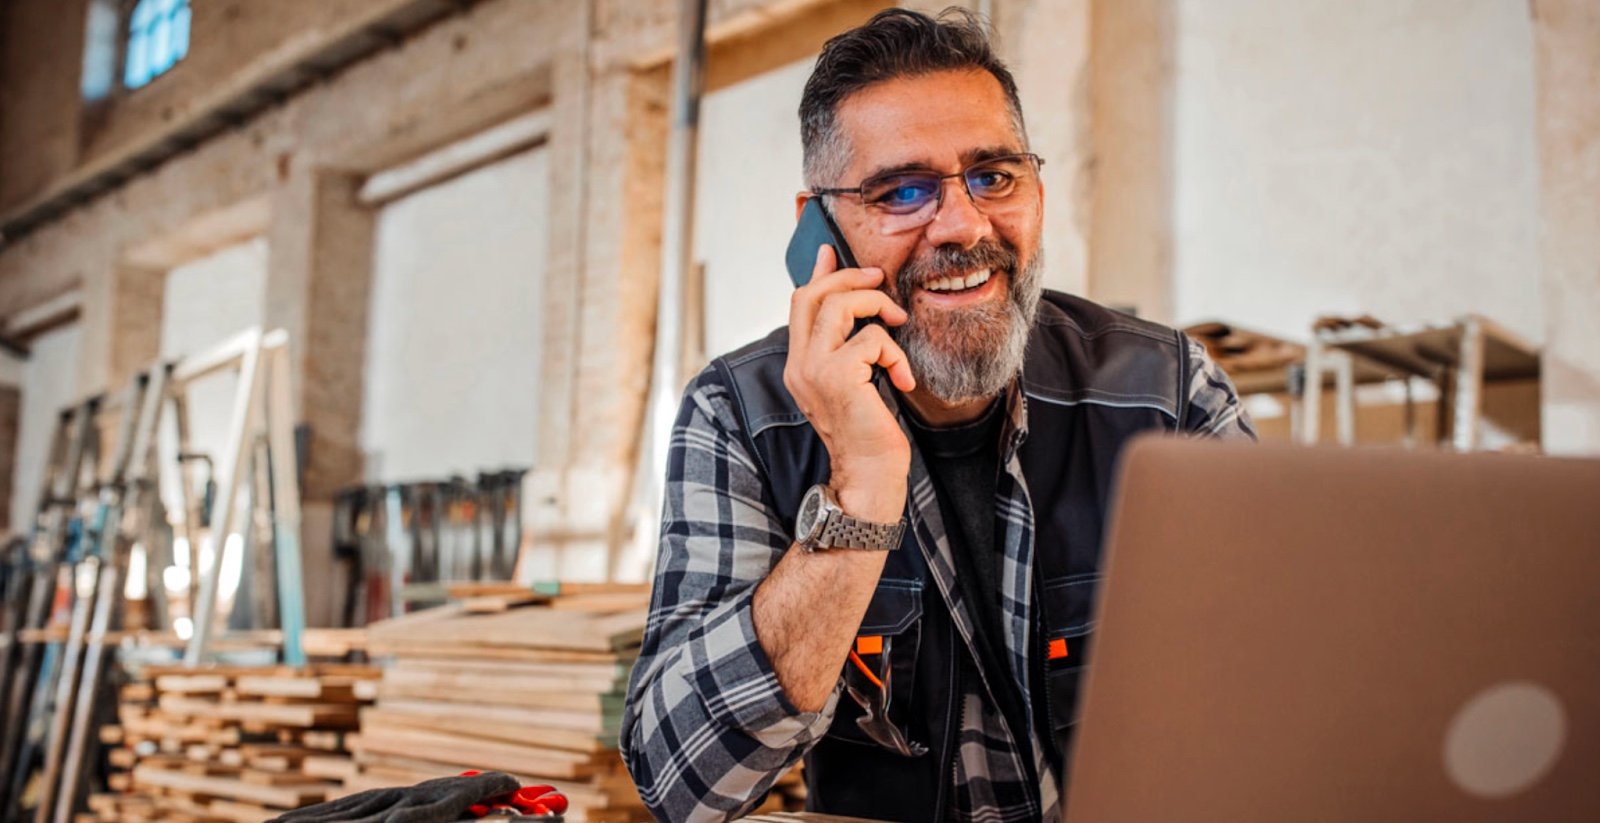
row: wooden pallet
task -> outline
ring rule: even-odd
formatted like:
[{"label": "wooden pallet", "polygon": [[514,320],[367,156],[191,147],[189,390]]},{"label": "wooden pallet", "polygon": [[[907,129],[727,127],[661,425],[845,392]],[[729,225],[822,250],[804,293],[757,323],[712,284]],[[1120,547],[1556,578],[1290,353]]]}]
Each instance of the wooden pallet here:
[{"label": "wooden pallet", "polygon": [[[195,670],[172,667],[149,667],[146,680],[128,685],[121,690],[117,726],[101,735],[117,742],[110,762],[123,771],[112,776],[113,793],[95,795],[90,806],[98,820],[195,821],[199,823],[261,823],[289,809],[315,804],[344,791],[342,779],[354,765],[344,748],[344,733],[354,728],[364,701],[356,694],[359,684],[374,682],[380,673],[373,667],[321,666],[300,670],[278,667],[217,667]],[[328,760],[342,759],[349,767],[330,771]],[[315,760],[322,770],[305,768]]]}]

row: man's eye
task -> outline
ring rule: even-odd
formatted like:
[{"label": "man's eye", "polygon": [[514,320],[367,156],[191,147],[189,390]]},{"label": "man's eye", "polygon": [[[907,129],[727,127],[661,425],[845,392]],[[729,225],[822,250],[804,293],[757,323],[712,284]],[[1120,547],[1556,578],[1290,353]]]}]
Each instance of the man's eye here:
[{"label": "man's eye", "polygon": [[921,188],[915,186],[905,185],[896,188],[890,192],[888,199],[893,203],[902,204],[915,202],[925,196],[925,191]]},{"label": "man's eye", "polygon": [[976,187],[985,190],[1001,188],[1010,183],[1012,177],[1009,173],[995,169],[976,171],[972,180]]},{"label": "man's eye", "polygon": [[888,182],[878,188],[872,202],[891,207],[900,207],[918,205],[932,197],[932,187],[922,180],[903,180]]}]

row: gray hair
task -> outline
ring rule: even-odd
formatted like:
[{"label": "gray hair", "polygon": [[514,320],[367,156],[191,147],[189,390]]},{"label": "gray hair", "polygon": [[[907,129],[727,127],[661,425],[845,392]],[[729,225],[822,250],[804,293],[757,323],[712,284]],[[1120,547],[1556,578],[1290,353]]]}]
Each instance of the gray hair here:
[{"label": "gray hair", "polygon": [[882,81],[951,70],[979,70],[988,72],[999,82],[1007,98],[1007,108],[1016,134],[1026,148],[1027,139],[1018,92],[1013,76],[991,47],[988,27],[978,15],[959,7],[950,7],[935,17],[897,7],[878,13],[865,24],[836,36],[825,44],[803,92],[799,112],[804,159],[803,169],[806,185],[811,188],[836,186],[850,160],[850,145],[839,129],[836,117],[838,107],[849,95]]}]

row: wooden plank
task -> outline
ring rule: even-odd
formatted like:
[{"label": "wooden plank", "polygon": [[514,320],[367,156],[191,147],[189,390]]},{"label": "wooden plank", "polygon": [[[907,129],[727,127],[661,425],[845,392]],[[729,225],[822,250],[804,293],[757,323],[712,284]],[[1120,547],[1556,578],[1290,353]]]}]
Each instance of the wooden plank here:
[{"label": "wooden plank", "polygon": [[206,693],[219,693],[229,686],[229,677],[219,674],[168,674],[156,678],[155,684],[158,691],[164,693],[201,694]]},{"label": "wooden plank", "polygon": [[189,667],[179,663],[146,665],[142,670],[143,676],[153,681],[167,675],[218,675],[231,678],[243,675],[265,675],[277,673],[291,674],[294,669],[275,665],[232,665],[218,664],[195,668]]},{"label": "wooden plank", "polygon": [[374,639],[385,635],[403,636],[411,628],[453,618],[464,614],[464,607],[458,602],[432,608],[419,610],[369,624],[367,628],[369,646]]},{"label": "wooden plank", "polygon": [[439,759],[471,764],[476,768],[510,771],[537,776],[569,778],[582,778],[594,773],[594,760],[590,755],[559,750],[503,743],[436,732],[395,728],[363,730],[357,742],[358,750],[402,755],[423,752]]},{"label": "wooden plank", "polygon": [[176,714],[241,722],[300,727],[330,726],[352,727],[356,720],[356,707],[351,704],[308,703],[304,704],[274,704],[250,702],[223,703],[186,697],[176,694],[162,694],[158,703],[163,710]]},{"label": "wooden plank", "polygon": [[385,681],[379,688],[379,702],[390,699],[426,699],[444,701],[464,700],[476,703],[565,712],[577,715],[588,715],[598,718],[620,716],[623,700],[622,695],[565,695],[558,693],[523,691],[512,688],[493,689],[481,687],[468,690],[406,682],[393,682]]},{"label": "wooden plank", "polygon": [[301,640],[303,650],[308,656],[341,658],[347,656],[351,651],[365,649],[366,631],[360,628],[351,629],[331,628],[306,628],[303,632]]},{"label": "wooden plank", "polygon": [[618,592],[566,595],[553,599],[550,603],[549,608],[560,611],[574,611],[595,614],[606,614],[648,609],[650,602],[650,593],[647,589],[641,592]]},{"label": "wooden plank", "polygon": [[207,811],[235,823],[265,823],[281,814],[279,810],[266,809],[256,805],[221,799],[215,799],[207,804]]},{"label": "wooden plank", "polygon": [[155,696],[154,686],[151,682],[137,681],[123,685],[119,691],[119,700],[132,703],[145,702],[153,700]]},{"label": "wooden plank", "polygon": [[423,689],[458,690],[469,692],[544,692],[560,697],[585,698],[567,703],[538,703],[542,706],[564,706],[575,709],[600,708],[604,695],[621,695],[623,683],[615,679],[583,679],[579,677],[535,677],[519,672],[500,672],[466,669],[442,669],[402,668],[395,666],[383,680],[379,692],[393,685],[412,685]]},{"label": "wooden plank", "polygon": [[327,785],[322,779],[296,771],[272,771],[247,768],[239,772],[239,779],[246,783],[270,786],[290,786],[312,784],[323,786]]},{"label": "wooden plank", "polygon": [[497,614],[517,607],[529,605],[538,602],[543,602],[548,599],[529,591],[523,591],[513,594],[492,594],[469,597],[462,601],[463,610],[468,614]]},{"label": "wooden plank", "polygon": [[639,644],[648,614],[644,609],[608,615],[592,615],[579,612],[566,612],[543,608],[525,608],[494,615],[452,617],[407,627],[402,638],[397,638],[391,629],[372,628],[374,645],[391,645],[397,642],[475,645],[502,647],[590,651],[613,651]]},{"label": "wooden plank", "polygon": [[[317,677],[349,678],[353,680],[374,679],[381,677],[383,669],[378,666],[366,664],[344,663],[318,663],[310,667],[310,673]],[[366,629],[350,629],[350,631],[365,633]]]},{"label": "wooden plank", "polygon": [[386,640],[375,638],[369,651],[375,655],[399,658],[418,657],[537,663],[607,663],[630,662],[637,658],[637,649],[625,649],[605,652],[477,646],[457,644],[444,641],[434,642],[397,637]]},{"label": "wooden plank", "polygon": [[308,748],[325,751],[338,751],[343,749],[344,733],[339,731],[319,730],[308,730],[300,734],[299,743]]},{"label": "wooden plank", "polygon": [[308,756],[314,755],[316,750],[293,744],[273,744],[254,743],[241,745],[238,750],[243,761],[253,769],[264,770],[283,771],[296,766]]},{"label": "wooden plank", "polygon": [[332,785],[265,786],[250,784],[236,778],[192,775],[156,768],[142,764],[133,771],[134,784],[160,787],[200,795],[209,795],[237,799],[279,808],[290,809],[322,801]]},{"label": "wooden plank", "polygon": [[305,758],[301,764],[301,769],[304,774],[325,779],[342,781],[357,773],[358,769],[355,762],[351,757],[339,755],[313,755]]},{"label": "wooden plank", "polygon": [[241,676],[236,682],[234,687],[237,694],[246,696],[296,698],[312,700],[318,699],[331,702],[354,700],[353,687],[358,680],[354,678],[331,676],[303,676],[299,677]]},{"label": "wooden plank", "polygon": [[614,747],[614,741],[606,741],[592,733],[513,723],[471,716],[440,717],[436,714],[395,711],[382,706],[363,710],[362,726],[369,729],[394,726],[423,730],[454,732],[464,735],[508,742],[536,741],[542,746],[578,752],[599,753]]},{"label": "wooden plank", "polygon": [[491,581],[449,581],[444,584],[448,597],[453,600],[467,600],[475,597],[516,596],[524,595],[548,599],[548,595],[536,593],[531,587],[513,582]]},{"label": "wooden plank", "polygon": [[406,698],[386,699],[377,707],[383,711],[404,712],[434,716],[442,720],[473,719],[525,725],[530,727],[581,732],[614,742],[616,732],[615,719],[588,713],[578,713],[499,705],[474,703],[472,694],[453,700],[419,699]]},{"label": "wooden plank", "polygon": [[632,661],[558,662],[528,662],[513,660],[495,660],[462,658],[408,656],[396,658],[386,671],[441,670],[511,675],[530,678],[568,678],[576,680],[606,682],[621,686],[626,684],[632,669]]},{"label": "wooden plank", "polygon": [[639,583],[606,583],[584,582],[538,581],[531,587],[536,591],[552,596],[558,596],[649,592],[651,584]]}]

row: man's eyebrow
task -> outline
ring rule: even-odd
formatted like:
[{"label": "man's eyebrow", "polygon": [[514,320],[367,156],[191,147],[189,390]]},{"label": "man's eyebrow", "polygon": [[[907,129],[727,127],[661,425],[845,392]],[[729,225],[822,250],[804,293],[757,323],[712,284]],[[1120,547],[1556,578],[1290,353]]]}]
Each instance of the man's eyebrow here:
[{"label": "man's eyebrow", "polygon": [[966,151],[961,154],[961,160],[964,165],[969,165],[991,159],[1016,155],[1025,151],[1025,149],[1005,144],[978,148]]},{"label": "man's eyebrow", "polygon": [[[989,159],[1017,154],[1024,150],[1004,144],[974,148],[963,151],[959,156],[963,167]],[[917,172],[944,173],[934,169],[928,162],[915,161],[900,164],[878,167],[867,174],[863,179],[870,180],[890,175]]]},{"label": "man's eyebrow", "polygon": [[867,174],[863,179],[870,180],[890,175],[917,172],[929,172],[933,171],[929,164],[922,162],[908,162],[895,165],[878,167]]}]

